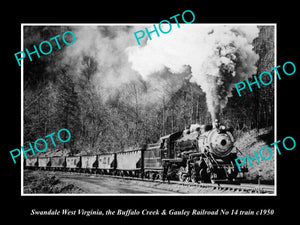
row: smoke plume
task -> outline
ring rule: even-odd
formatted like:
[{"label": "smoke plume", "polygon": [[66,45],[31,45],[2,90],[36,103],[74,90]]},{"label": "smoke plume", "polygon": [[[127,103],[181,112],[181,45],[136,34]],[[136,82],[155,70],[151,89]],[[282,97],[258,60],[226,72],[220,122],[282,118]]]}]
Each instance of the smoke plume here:
[{"label": "smoke plume", "polygon": [[131,46],[127,48],[128,58],[132,65],[132,68],[137,71],[146,79],[153,73],[161,70],[166,67],[173,73],[182,73],[186,68],[190,68],[192,75],[191,82],[196,82],[202,88],[206,95],[207,106],[213,120],[217,118],[219,113],[226,105],[234,84],[247,78],[256,73],[256,68],[255,64],[258,59],[258,55],[254,53],[253,49],[252,42],[258,35],[259,31],[257,27],[253,25],[241,26],[203,25],[181,25],[181,29],[173,29],[169,34],[158,37],[155,36],[152,40],[148,40],[142,47],[138,46]]},{"label": "smoke plume", "polygon": [[135,40],[131,36],[134,31],[138,27],[118,26],[84,26],[82,27],[73,27],[72,29],[76,36],[76,41],[73,46],[69,46],[65,52],[64,63],[71,66],[74,70],[74,74],[80,75],[85,68],[83,61],[84,57],[89,57],[95,62],[97,70],[94,73],[92,79],[96,87],[101,93],[102,97],[106,98],[113,94],[113,90],[117,90],[121,85],[137,79],[140,75],[135,71],[133,71],[128,63],[127,57],[125,50],[128,46],[133,45]]},{"label": "smoke plume", "polygon": [[[69,66],[75,76],[82,76],[82,71],[86,70],[86,64],[83,63],[85,57],[92,59],[96,65],[96,70],[91,78],[93,83],[99,94],[104,101],[111,100],[120,95],[125,98],[127,102],[131,101],[128,97],[133,91],[129,89],[137,89],[140,100],[139,104],[147,105],[152,103],[156,104],[164,99],[166,101],[170,97],[170,93],[173,93],[180,88],[188,73],[180,73],[174,74],[168,68],[164,67],[150,74],[146,77],[142,77],[139,71],[133,69],[129,59],[128,50],[137,45],[136,39],[133,35],[135,31],[144,29],[144,26],[120,26],[107,25],[103,26],[86,26],[72,27],[72,31],[76,36],[76,42],[72,45],[65,49],[64,57],[61,63]],[[146,37],[141,42],[143,46],[148,42]]]}]

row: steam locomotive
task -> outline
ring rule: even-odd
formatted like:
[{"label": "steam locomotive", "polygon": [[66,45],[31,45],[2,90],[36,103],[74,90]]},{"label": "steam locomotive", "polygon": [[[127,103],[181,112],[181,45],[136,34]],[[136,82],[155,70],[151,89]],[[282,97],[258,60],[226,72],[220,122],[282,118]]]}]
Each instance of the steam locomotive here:
[{"label": "steam locomotive", "polygon": [[[175,149],[172,151],[167,152],[168,159],[165,159],[165,169],[170,176],[174,178],[176,176],[180,181],[205,182],[225,182],[223,181],[235,182],[239,172],[234,160],[237,158],[238,149],[234,147],[234,139],[231,130],[222,125],[217,124],[213,127],[212,125],[204,125],[194,124],[190,126],[190,128],[185,130],[181,133],[176,133],[170,136],[170,143],[169,149]],[[247,167],[241,169],[242,174],[243,173],[248,171]]]},{"label": "steam locomotive", "polygon": [[[234,139],[231,131],[222,125],[218,126],[193,124],[190,128],[161,137],[157,143],[145,145],[141,147],[132,150],[106,154],[77,156],[32,157],[23,160],[25,168],[48,170],[87,172],[103,174],[108,174],[120,176],[129,176],[153,179],[162,179],[198,182],[222,182],[226,181],[235,182],[239,172],[234,161],[237,156],[237,150],[234,146]],[[241,169],[242,173],[247,172],[247,167]]]}]

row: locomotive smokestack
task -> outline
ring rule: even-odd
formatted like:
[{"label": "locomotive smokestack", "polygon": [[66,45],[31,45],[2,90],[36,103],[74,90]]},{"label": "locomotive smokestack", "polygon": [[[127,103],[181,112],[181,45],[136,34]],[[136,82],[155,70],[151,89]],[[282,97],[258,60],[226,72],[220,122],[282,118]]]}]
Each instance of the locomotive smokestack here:
[{"label": "locomotive smokestack", "polygon": [[219,124],[220,121],[219,112],[213,112],[212,114],[211,112],[212,124],[213,128],[216,128],[218,122]]},{"label": "locomotive smokestack", "polygon": [[208,94],[207,95],[210,100],[208,105],[208,109],[211,115],[211,120],[213,128],[216,128],[216,122],[219,123],[220,121],[220,114],[221,108],[220,104],[218,100],[219,100],[219,96],[212,91]]}]

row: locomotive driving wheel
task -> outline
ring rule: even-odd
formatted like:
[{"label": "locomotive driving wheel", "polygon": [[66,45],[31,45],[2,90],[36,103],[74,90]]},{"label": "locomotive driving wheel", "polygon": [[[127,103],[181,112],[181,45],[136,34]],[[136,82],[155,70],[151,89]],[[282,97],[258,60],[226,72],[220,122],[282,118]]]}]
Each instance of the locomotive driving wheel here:
[{"label": "locomotive driving wheel", "polygon": [[212,173],[209,174],[209,179],[212,184],[215,184],[216,182],[214,176],[214,174]]},{"label": "locomotive driving wheel", "polygon": [[210,183],[211,181],[211,172],[209,172],[207,166],[203,167],[200,169],[200,172],[201,182],[206,183]]},{"label": "locomotive driving wheel", "polygon": [[192,183],[198,183],[198,176],[195,168],[193,167],[191,170],[191,178],[190,179]]},{"label": "locomotive driving wheel", "polygon": [[180,167],[177,174],[179,181],[183,182],[187,182],[189,181],[189,177],[187,172],[186,171],[184,167]]},{"label": "locomotive driving wheel", "polygon": [[204,159],[202,159],[201,161],[200,159],[199,168],[199,177],[201,178],[199,178],[201,182],[206,183],[210,183],[212,181],[211,176],[212,175],[211,171],[207,165]]}]

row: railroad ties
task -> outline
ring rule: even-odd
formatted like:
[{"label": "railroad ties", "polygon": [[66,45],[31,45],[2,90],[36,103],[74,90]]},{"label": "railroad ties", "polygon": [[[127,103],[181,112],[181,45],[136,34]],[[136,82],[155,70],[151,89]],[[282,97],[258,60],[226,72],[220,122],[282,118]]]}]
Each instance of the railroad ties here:
[{"label": "railroad ties", "polygon": [[211,189],[212,194],[215,190],[219,192],[223,192],[227,194],[233,193],[236,194],[274,194],[274,186],[270,185],[267,188],[266,186],[258,188],[259,187],[255,184],[240,185],[230,184],[220,184],[214,183],[216,184],[208,183],[198,183],[175,181],[171,180],[169,181],[157,180],[142,178],[135,177],[121,176],[98,174],[92,174],[97,176],[95,178],[103,176],[104,177],[127,180],[131,180],[147,182],[151,182],[161,184],[173,185],[186,186],[192,187],[199,188],[199,190],[205,189],[207,190]]}]

